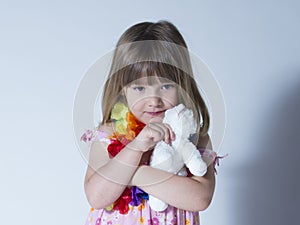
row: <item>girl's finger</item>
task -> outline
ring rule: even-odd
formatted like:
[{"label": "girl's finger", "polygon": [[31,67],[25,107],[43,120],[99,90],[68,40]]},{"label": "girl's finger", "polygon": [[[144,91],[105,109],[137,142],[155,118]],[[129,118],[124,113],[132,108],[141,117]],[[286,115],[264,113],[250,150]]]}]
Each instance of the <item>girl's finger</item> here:
[{"label": "girl's finger", "polygon": [[154,142],[157,142],[163,140],[164,136],[165,136],[165,132],[164,131],[161,127],[156,124],[152,124],[154,123],[146,125],[149,127],[148,133],[149,131],[148,136],[148,137],[152,138]]},{"label": "girl's finger", "polygon": [[163,124],[168,128],[169,132],[171,141],[174,141],[175,139],[175,134],[170,125],[168,124]]},{"label": "girl's finger", "polygon": [[169,127],[164,124],[160,123],[157,123],[153,124],[154,126],[153,125],[154,129],[160,130],[158,131],[161,132],[162,136],[161,137],[162,139],[160,140],[164,140],[167,144],[170,144],[171,142],[170,131],[170,127]]}]

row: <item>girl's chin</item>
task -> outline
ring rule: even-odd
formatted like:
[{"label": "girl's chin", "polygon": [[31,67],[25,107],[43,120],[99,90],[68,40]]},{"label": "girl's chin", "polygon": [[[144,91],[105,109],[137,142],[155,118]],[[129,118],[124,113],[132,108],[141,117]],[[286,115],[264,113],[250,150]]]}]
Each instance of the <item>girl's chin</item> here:
[{"label": "girl's chin", "polygon": [[149,118],[145,119],[146,120],[141,122],[144,122],[145,124],[152,123],[162,123],[163,122],[163,118],[161,117],[153,117]]}]

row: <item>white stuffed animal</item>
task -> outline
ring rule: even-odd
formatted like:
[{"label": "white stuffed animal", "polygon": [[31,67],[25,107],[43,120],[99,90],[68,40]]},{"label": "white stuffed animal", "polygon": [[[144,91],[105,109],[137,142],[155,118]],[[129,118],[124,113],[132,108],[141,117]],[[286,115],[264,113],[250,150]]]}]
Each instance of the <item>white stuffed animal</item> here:
[{"label": "white stuffed animal", "polygon": [[[162,141],[158,143],[154,149],[150,162],[150,166],[156,168],[172,173],[177,174],[181,176],[186,176],[187,174],[186,170],[184,166],[186,166],[193,175],[198,176],[202,176],[206,173],[207,169],[207,164],[203,161],[198,149],[190,140],[191,135],[195,133],[197,128],[197,124],[193,116],[193,112],[182,104],[180,104],[166,111],[165,116],[163,122],[170,125],[175,134],[175,140],[169,145]],[[149,204],[152,209],[156,211],[162,211],[166,209],[168,205],[164,202],[158,199],[153,196],[149,195]]]}]

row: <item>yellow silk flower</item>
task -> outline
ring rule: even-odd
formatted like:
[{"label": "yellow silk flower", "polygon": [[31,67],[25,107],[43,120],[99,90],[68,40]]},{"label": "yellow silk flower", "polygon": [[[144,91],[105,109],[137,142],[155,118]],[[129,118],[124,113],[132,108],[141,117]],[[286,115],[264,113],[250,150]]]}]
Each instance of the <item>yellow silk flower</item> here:
[{"label": "yellow silk flower", "polygon": [[111,114],[111,119],[114,119],[116,122],[116,131],[120,134],[126,134],[127,130],[127,125],[126,116],[129,111],[128,107],[123,103],[116,103],[113,108]]}]

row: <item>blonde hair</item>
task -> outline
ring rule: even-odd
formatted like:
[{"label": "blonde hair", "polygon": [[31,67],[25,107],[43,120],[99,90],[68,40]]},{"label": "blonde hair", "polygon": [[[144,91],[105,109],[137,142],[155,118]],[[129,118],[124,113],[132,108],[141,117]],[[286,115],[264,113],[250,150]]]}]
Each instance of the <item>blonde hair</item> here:
[{"label": "blonde hair", "polygon": [[[179,90],[180,98],[187,107],[193,110],[198,126],[198,132],[200,136],[205,136],[208,132],[210,121],[209,113],[206,105],[199,91],[192,72],[191,64],[186,43],[177,28],[171,23],[167,21],[160,21],[156,23],[145,22],[134,25],[125,31],[118,41],[116,50],[115,50],[108,78],[105,84],[102,99],[102,113],[103,117],[101,125],[111,121],[110,116],[112,109],[116,102],[126,102],[122,93],[123,88],[142,77],[153,77],[153,76],[165,78],[174,82],[180,87]],[[202,118],[202,124],[200,124],[200,115]]]}]

